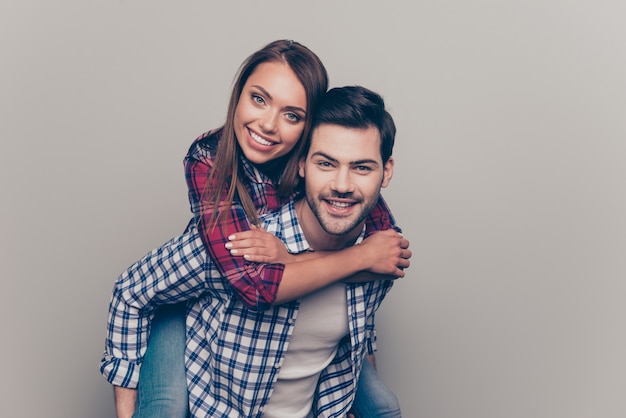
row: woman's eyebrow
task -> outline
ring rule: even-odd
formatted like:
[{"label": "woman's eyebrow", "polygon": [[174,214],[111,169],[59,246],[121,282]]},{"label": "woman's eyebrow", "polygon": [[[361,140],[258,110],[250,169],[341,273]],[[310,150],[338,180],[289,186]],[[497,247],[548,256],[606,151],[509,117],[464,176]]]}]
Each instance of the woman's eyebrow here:
[{"label": "woman's eyebrow", "polygon": [[[273,100],[273,97],[266,89],[259,85],[254,85],[250,86],[253,87],[261,91],[263,95],[265,95],[268,99]],[[293,111],[297,111],[301,112],[306,115],[306,110],[301,108],[297,106],[289,106],[285,108]]]},{"label": "woman's eyebrow", "polygon": [[272,95],[264,88],[262,86],[258,85],[254,85],[250,86],[253,87],[259,90],[266,96],[271,100],[273,99]]}]

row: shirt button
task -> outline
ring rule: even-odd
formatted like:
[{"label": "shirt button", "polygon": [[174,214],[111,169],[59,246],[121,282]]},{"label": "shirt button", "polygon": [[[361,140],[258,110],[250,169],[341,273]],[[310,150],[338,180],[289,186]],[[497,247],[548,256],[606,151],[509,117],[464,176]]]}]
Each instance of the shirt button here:
[{"label": "shirt button", "polygon": [[287,321],[287,322],[289,325],[293,325],[295,322],[296,321],[292,318],[289,318]]}]

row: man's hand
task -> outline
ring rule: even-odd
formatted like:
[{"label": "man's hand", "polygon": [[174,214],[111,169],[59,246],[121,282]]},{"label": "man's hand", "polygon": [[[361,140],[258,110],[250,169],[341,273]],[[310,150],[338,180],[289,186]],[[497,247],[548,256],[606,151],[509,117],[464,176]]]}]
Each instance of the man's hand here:
[{"label": "man's hand", "polygon": [[404,270],[410,266],[410,260],[412,253],[409,249],[409,241],[396,231],[392,229],[376,232],[363,240],[359,247],[362,247],[365,259],[369,261],[369,266],[368,271],[379,274],[400,277],[404,277]]},{"label": "man's hand", "polygon": [[132,418],[133,413],[134,413],[137,395],[137,389],[131,389],[118,386],[114,386],[114,397],[115,401],[116,413],[117,418]]}]

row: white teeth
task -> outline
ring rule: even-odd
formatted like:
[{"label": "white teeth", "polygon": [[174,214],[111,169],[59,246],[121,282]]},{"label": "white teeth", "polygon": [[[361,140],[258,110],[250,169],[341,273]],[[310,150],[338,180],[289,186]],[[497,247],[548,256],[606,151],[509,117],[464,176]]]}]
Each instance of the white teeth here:
[{"label": "white teeth", "polygon": [[253,140],[262,145],[266,145],[267,146],[272,145],[272,142],[270,142],[262,138],[256,134],[254,132],[250,131],[250,134]]},{"label": "white teeth", "polygon": [[350,206],[351,206],[351,204],[346,202],[339,202],[329,201],[329,203],[333,206],[340,208],[346,208]]}]

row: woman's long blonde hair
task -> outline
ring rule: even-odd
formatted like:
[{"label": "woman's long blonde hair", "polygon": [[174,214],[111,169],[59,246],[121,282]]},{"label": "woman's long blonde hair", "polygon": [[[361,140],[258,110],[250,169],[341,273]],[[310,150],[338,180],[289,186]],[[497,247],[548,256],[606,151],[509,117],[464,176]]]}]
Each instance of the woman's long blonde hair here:
[{"label": "woman's long blonde hair", "polygon": [[286,155],[280,158],[280,163],[276,166],[285,168],[272,180],[279,181],[278,192],[280,196],[289,196],[298,184],[298,157],[311,128],[313,109],[328,87],[328,78],[326,70],[320,59],[311,50],[295,41],[287,40],[277,40],[267,45],[247,58],[240,67],[235,80],[229,103],[226,121],[223,127],[222,137],[219,142],[213,167],[203,192],[204,210],[212,210],[209,222],[211,228],[220,223],[223,213],[231,207],[236,193],[250,222],[254,224],[258,223],[258,212],[239,174],[239,157],[242,152],[235,135],[234,118],[236,110],[244,85],[259,64],[269,62],[279,62],[287,64],[296,75],[305,88],[307,102],[307,108],[303,133],[295,147]]}]

